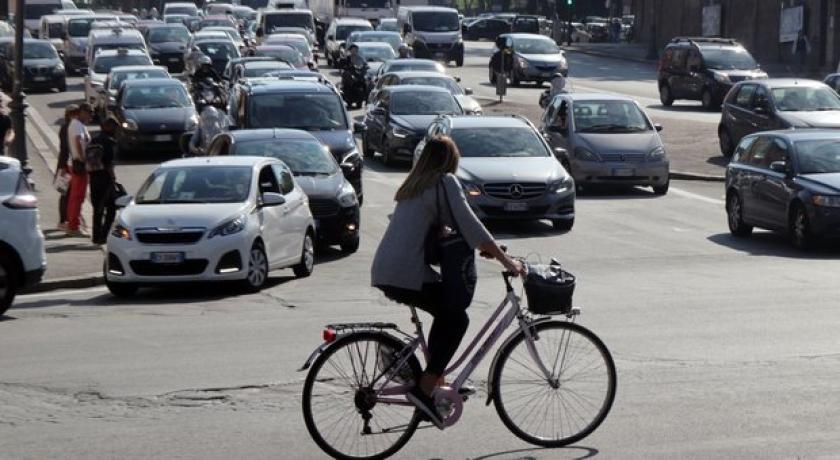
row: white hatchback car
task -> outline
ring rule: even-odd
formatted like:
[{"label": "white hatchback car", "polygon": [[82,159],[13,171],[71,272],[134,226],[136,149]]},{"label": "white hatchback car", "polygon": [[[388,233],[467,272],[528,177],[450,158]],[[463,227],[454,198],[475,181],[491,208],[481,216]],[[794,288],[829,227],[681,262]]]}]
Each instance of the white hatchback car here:
[{"label": "white hatchback car", "polygon": [[39,226],[39,215],[37,207],[37,200],[30,189],[28,181],[22,171],[18,160],[7,156],[0,156],[0,316],[10,307],[18,290],[38,283],[41,279],[46,268],[44,237]]},{"label": "white hatchback car", "polygon": [[124,197],[117,204],[124,205],[107,240],[107,257],[104,270],[107,287],[115,296],[131,296],[139,286],[187,281],[239,280],[248,290],[257,291],[266,283],[269,270],[292,267],[297,277],[307,277],[313,272],[315,227],[306,195],[296,183],[289,168],[278,159],[244,156],[189,158],[165,162],[153,171],[134,198]]}]

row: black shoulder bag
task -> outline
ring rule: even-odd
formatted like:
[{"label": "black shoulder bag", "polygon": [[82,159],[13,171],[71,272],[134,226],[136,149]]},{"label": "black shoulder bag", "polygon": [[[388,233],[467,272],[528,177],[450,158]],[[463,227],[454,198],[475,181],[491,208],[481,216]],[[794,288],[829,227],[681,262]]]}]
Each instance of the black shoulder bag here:
[{"label": "black shoulder bag", "polygon": [[[463,253],[468,250],[469,254],[473,252],[457,228],[457,224],[449,202],[445,184],[441,181],[436,186],[436,215],[437,221],[431,225],[427,233],[424,246],[426,263],[433,265],[442,265],[443,259],[449,259],[449,257],[444,257],[444,252],[447,255],[453,255]],[[452,227],[446,226],[441,218],[439,202],[439,188],[443,186],[444,197],[446,204]]]}]

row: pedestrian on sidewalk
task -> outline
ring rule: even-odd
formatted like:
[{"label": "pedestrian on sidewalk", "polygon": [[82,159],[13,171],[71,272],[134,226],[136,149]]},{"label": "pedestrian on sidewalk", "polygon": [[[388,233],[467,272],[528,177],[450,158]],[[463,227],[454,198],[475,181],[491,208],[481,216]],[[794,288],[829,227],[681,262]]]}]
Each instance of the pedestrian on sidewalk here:
[{"label": "pedestrian on sidewalk", "polygon": [[67,216],[68,220],[67,231],[68,236],[79,237],[77,236],[87,237],[80,229],[81,217],[81,209],[86,195],[88,184],[88,176],[86,168],[85,153],[87,147],[90,142],[90,135],[85,125],[92,120],[92,109],[89,103],[81,103],[75,116],[71,120],[68,126],[67,134],[70,154],[67,162],[71,172],[70,191],[68,201]]},{"label": "pedestrian on sidewalk", "polygon": [[2,143],[0,143],[0,156],[7,154],[7,149],[12,145],[15,136],[12,127],[12,121],[7,111],[0,106],[0,139],[2,139]]},{"label": "pedestrian on sidewalk", "polygon": [[106,243],[107,235],[115,216],[116,212],[114,201],[115,175],[114,170],[114,156],[115,142],[113,137],[117,129],[117,123],[114,119],[108,118],[101,125],[101,130],[91,141],[86,151],[86,166],[89,176],[91,201],[93,208],[92,233],[92,240],[94,244],[102,245]]},{"label": "pedestrian on sidewalk", "polygon": [[[67,133],[69,124],[73,117],[75,117],[79,108],[77,104],[69,104],[65,109],[64,119],[59,130],[59,145],[60,143],[58,158],[55,175],[64,174],[70,175],[71,171],[68,165],[70,155],[68,137]],[[66,190],[60,194],[59,203],[59,223],[57,227],[60,230],[67,231],[67,214],[68,200],[70,189],[69,184]]]},{"label": "pedestrian on sidewalk", "polygon": [[797,38],[793,43],[792,52],[794,56],[797,67],[796,71],[798,76],[804,75],[808,57],[811,52],[811,46],[805,33],[802,29],[800,29]]}]

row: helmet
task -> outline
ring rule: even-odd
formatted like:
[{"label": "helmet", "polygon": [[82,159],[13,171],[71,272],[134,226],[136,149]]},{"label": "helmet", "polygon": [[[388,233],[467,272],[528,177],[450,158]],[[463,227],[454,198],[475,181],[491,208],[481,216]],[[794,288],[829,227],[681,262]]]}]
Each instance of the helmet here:
[{"label": "helmet", "polygon": [[411,53],[411,49],[407,44],[403,43],[398,47],[398,52],[399,56],[404,57],[409,57]]},{"label": "helmet", "polygon": [[203,55],[198,58],[198,63],[199,67],[210,66],[212,66],[212,59],[205,55]]}]

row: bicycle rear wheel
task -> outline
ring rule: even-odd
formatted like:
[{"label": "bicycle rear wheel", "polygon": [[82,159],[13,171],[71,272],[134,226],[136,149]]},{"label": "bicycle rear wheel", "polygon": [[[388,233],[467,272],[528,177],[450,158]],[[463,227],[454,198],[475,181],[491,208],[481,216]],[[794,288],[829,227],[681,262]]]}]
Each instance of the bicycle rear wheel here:
[{"label": "bicycle rear wheel", "polygon": [[531,329],[536,353],[552,377],[547,378],[531,354],[524,334],[520,332],[500,350],[496,365],[492,371],[493,384],[491,389],[496,410],[506,427],[518,437],[532,444],[549,447],[560,447],[579,441],[594,431],[606,418],[615,397],[616,375],[614,363],[608,349],[596,335],[587,329],[574,323],[559,321],[537,323]]},{"label": "bicycle rear wheel", "polygon": [[[384,388],[402,387],[409,388],[419,379],[421,372],[417,358],[412,354],[390,381],[387,377],[394,368],[391,364],[399,361],[397,354],[405,348],[404,343],[389,335],[378,332],[360,332],[340,338],[315,360],[305,381],[303,393],[303,413],[307,429],[315,442],[328,455],[341,459],[382,459],[394,454],[408,442],[419,424],[419,415],[412,404],[393,404],[377,399],[376,394]],[[386,398],[404,401],[403,395],[393,395]]]}]

